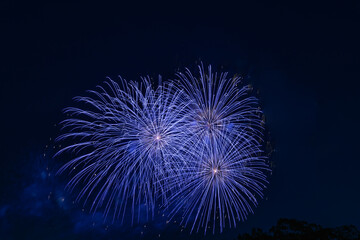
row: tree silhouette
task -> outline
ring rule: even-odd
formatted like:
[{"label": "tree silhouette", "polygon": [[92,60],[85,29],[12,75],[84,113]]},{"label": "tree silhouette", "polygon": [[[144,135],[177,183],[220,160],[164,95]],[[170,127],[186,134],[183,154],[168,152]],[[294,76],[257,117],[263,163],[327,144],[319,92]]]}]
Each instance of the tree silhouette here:
[{"label": "tree silhouette", "polygon": [[285,219],[281,218],[283,219],[279,219],[276,225],[270,228],[269,232],[264,232],[260,229],[253,229],[251,234],[246,233],[238,236],[238,240],[304,240],[302,239],[310,240],[356,240],[360,240],[360,232],[354,225],[350,225],[342,226],[334,228],[324,228],[317,224],[313,224],[293,219]]}]

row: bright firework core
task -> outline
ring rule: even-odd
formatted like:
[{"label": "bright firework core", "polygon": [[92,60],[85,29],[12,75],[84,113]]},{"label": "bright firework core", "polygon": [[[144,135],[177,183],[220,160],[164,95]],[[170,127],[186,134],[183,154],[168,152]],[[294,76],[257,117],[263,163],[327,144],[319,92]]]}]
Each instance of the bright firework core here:
[{"label": "bright firework core", "polygon": [[163,148],[165,144],[165,143],[162,138],[160,134],[158,133],[154,135],[154,144],[157,146],[154,148],[158,149],[158,150]]},{"label": "bright firework core", "polygon": [[220,131],[221,133],[221,128],[222,124],[221,117],[212,110],[205,110],[198,114],[198,118],[197,120],[200,126],[199,133],[203,132],[209,135],[214,135],[219,134]]}]

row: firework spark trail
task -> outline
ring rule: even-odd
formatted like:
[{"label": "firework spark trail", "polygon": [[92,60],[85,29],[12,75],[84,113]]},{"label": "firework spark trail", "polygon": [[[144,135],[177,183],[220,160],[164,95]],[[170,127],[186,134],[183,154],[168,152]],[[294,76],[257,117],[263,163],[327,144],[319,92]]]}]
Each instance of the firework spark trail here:
[{"label": "firework spark trail", "polygon": [[85,202],[92,200],[91,208],[94,212],[100,207],[105,206],[105,217],[109,214],[110,210],[114,210],[113,218],[117,215],[122,215],[122,220],[130,203],[133,221],[136,206],[139,220],[141,204],[146,206],[146,215],[150,212],[153,216],[156,202],[159,195],[164,203],[166,200],[165,191],[166,186],[162,180],[166,174],[174,174],[168,169],[177,170],[174,164],[183,161],[171,159],[182,156],[174,154],[183,137],[182,120],[187,103],[182,100],[179,92],[174,91],[171,83],[163,84],[155,90],[151,87],[149,79],[143,78],[140,84],[132,82],[128,84],[126,80],[120,79],[120,84],[110,80],[106,83],[108,90],[99,87],[100,91],[90,91],[94,97],[77,97],[76,100],[85,104],[84,109],[76,108],[68,108],[64,111],[73,117],[63,121],[64,128],[68,131],[57,139],[61,141],[75,139],[77,141],[62,149],[58,154],[68,151],[75,151],[77,156],[62,167],[59,172],[66,170],[78,171],[68,184],[68,189],[73,190],[75,186],[82,182],[86,183],[78,196],[78,200],[85,198]]}]

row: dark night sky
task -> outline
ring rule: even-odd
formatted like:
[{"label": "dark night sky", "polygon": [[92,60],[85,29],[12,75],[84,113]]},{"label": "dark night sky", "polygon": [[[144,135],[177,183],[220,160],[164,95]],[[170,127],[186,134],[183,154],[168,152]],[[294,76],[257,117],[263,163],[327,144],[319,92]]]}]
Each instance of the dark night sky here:
[{"label": "dark night sky", "polygon": [[[315,3],[302,1],[249,1],[245,3],[207,3],[199,4],[170,1],[164,5],[135,3],[131,6],[121,2],[117,5],[46,3],[41,4],[4,1],[0,7],[6,13],[1,15],[1,75],[0,86],[2,135],[0,169],[0,239],[76,239],[80,237],[114,239],[139,237],[140,227],[126,228],[111,224],[108,230],[100,223],[93,227],[92,222],[102,222],[97,215],[93,219],[78,206],[71,204],[73,196],[63,191],[64,178],[58,177],[45,177],[44,167],[46,163],[40,159],[45,147],[59,131],[54,125],[63,119],[62,109],[73,104],[72,97],[80,95],[104,81],[106,76],[114,78],[118,75],[134,80],[146,75],[156,77],[159,73],[165,78],[173,78],[176,70],[187,66],[192,67],[200,60],[219,69],[246,75],[245,83],[251,83],[258,90],[275,149],[272,159],[274,167],[270,185],[254,214],[235,229],[226,230],[222,235],[207,236],[211,239],[234,239],[238,234],[254,227],[269,228],[281,217],[301,219],[331,227],[346,224],[353,224],[360,228],[359,127],[360,35],[360,1]],[[175,226],[165,226],[155,221],[146,230],[145,238],[176,236],[180,239],[188,239],[190,233],[181,231]],[[47,201],[51,190],[55,199]],[[202,234],[191,237],[201,239]]]}]

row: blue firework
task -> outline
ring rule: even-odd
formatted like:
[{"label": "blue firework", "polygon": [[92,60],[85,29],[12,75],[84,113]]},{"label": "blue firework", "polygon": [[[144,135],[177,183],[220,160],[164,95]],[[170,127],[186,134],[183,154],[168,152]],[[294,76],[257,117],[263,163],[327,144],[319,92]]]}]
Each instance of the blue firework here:
[{"label": "blue firework", "polygon": [[178,73],[178,88],[183,90],[186,98],[190,101],[186,125],[188,126],[190,136],[195,140],[208,140],[217,144],[221,144],[225,142],[232,142],[234,138],[242,138],[238,141],[247,141],[251,134],[255,134],[260,137],[262,136],[263,127],[263,123],[260,117],[261,113],[258,108],[258,103],[256,98],[249,95],[250,86],[245,86],[241,87],[241,78],[236,76],[228,78],[227,73],[215,73],[212,70],[210,65],[207,72],[202,65],[197,68],[199,68],[199,76],[195,77],[188,68],[185,73]]},{"label": "blue firework", "polygon": [[[203,227],[206,234],[208,228],[212,228],[214,233],[216,228],[222,232],[227,223],[231,227],[236,227],[236,221],[245,220],[247,215],[253,212],[252,208],[257,205],[257,196],[263,197],[262,192],[267,182],[264,172],[269,170],[259,144],[241,141],[241,138],[233,139],[233,144],[225,139],[220,148],[208,143],[204,143],[204,145],[194,144],[191,151],[191,154],[187,154],[187,162],[182,165],[181,170],[170,176],[167,180],[168,186],[177,189],[175,193],[170,196],[167,208],[170,218],[181,215],[182,219],[181,224],[190,225],[192,231],[198,231]],[[255,143],[258,140],[252,139]],[[181,183],[179,188],[179,180]]]},{"label": "blue firework", "polygon": [[77,97],[76,100],[84,104],[82,108],[68,108],[64,111],[71,116],[63,122],[64,129],[68,132],[58,137],[59,141],[71,142],[68,146],[62,149],[58,154],[68,151],[76,152],[76,156],[62,167],[59,171],[69,170],[75,174],[68,184],[68,189],[73,190],[76,185],[80,185],[81,189],[77,200],[84,199],[84,204],[90,203],[92,212],[103,207],[105,216],[111,213],[114,218],[120,216],[123,220],[127,209],[131,209],[132,222],[136,216],[140,219],[140,214],[153,215],[157,200],[166,203],[167,186],[164,182],[165,178],[179,169],[176,165],[182,162],[181,155],[176,154],[178,146],[184,137],[183,125],[186,107],[188,103],[182,99],[182,94],[175,90],[171,83],[163,84],[154,89],[147,78],[143,78],[140,83],[130,82],[120,79],[119,83],[109,80],[104,87],[99,86],[97,91],[88,91],[93,95],[89,97]]},{"label": "blue firework", "polygon": [[67,108],[64,112],[71,116],[63,122],[65,132],[58,140],[69,144],[57,153],[72,152],[75,156],[61,168],[60,173],[68,169],[73,175],[68,184],[70,191],[79,186],[78,200],[84,199],[84,205],[89,204],[92,211],[103,208],[105,217],[112,213],[113,218],[119,217],[124,220],[126,213],[130,212],[132,222],[142,216],[154,215],[155,208],[158,203],[164,207],[171,218],[181,215],[183,224],[191,226],[191,231],[198,231],[203,227],[205,234],[208,228],[219,229],[221,233],[226,225],[235,226],[237,221],[244,220],[257,204],[257,197],[263,197],[262,192],[267,183],[265,172],[269,170],[262,148],[264,127],[262,113],[258,106],[258,100],[250,95],[248,86],[241,87],[241,77],[228,77],[227,73],[214,73],[209,65],[207,72],[201,64],[198,76],[194,76],[189,70],[177,74],[178,79],[153,87],[148,78],[142,78],[140,82],[129,82],[120,78],[118,83],[110,80],[96,91],[89,91],[91,96],[74,98],[84,105],[80,108]]},{"label": "blue firework", "polygon": [[248,86],[240,88],[240,77],[227,78],[227,73],[213,73],[210,66],[206,73],[203,67],[199,66],[199,77],[194,77],[188,69],[185,74],[179,73],[178,89],[184,89],[185,98],[190,101],[185,122],[187,133],[186,143],[181,146],[180,153],[185,156],[187,160],[177,172],[169,177],[167,181],[171,189],[177,189],[175,194],[171,195],[167,208],[170,212],[170,218],[180,213],[182,217],[182,223],[186,225],[191,224],[191,231],[203,227],[205,232],[213,225],[213,233],[218,225],[221,233],[227,222],[230,226],[236,226],[236,221],[245,219],[247,214],[252,211],[252,207],[257,205],[256,196],[262,197],[262,191],[267,183],[265,173],[268,169],[262,149],[263,125],[262,114],[258,107],[256,98],[249,96]]}]

